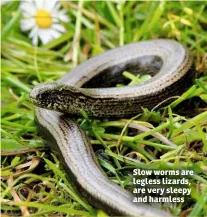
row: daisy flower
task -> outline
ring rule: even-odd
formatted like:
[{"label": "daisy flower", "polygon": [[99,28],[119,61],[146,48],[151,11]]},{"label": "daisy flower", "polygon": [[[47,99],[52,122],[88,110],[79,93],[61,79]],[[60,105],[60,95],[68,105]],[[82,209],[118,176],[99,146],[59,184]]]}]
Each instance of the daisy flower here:
[{"label": "daisy flower", "polygon": [[22,14],[23,18],[20,22],[21,30],[24,31],[28,31],[30,30],[29,38],[33,39],[32,40],[33,45],[37,45],[38,43],[38,38],[40,39],[43,44],[45,44],[54,39],[60,37],[60,35],[66,31],[63,25],[61,25],[61,22],[68,22],[69,20],[66,14],[66,10],[60,10],[61,6],[61,4],[59,0],[25,0],[20,3],[20,7]]}]

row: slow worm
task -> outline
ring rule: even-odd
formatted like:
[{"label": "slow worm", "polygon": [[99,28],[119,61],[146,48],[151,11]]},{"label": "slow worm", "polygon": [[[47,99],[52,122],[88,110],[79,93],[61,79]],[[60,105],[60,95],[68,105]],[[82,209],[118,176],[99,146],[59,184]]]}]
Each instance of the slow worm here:
[{"label": "slow worm", "polygon": [[[113,49],[84,62],[55,82],[47,84],[45,83],[37,85],[30,93],[30,97],[33,103],[41,108],[36,108],[36,118],[41,132],[44,137],[60,155],[71,179],[82,195],[94,206],[104,210],[111,215],[138,216],[171,216],[168,212],[153,207],[144,203],[138,204],[132,202],[133,195],[110,181],[99,167],[88,139],[83,131],[76,123],[70,115],[79,115],[82,108],[89,116],[98,117],[123,117],[132,116],[142,111],[142,107],[150,109],[162,101],[173,96],[181,94],[189,85],[193,75],[192,68],[192,61],[188,51],[182,45],[175,41],[171,40],[160,39],[147,41],[126,45],[122,47]],[[127,86],[119,88],[113,87],[114,84],[120,82],[124,83],[125,81],[121,76],[124,70],[135,74],[148,73],[153,76],[150,80],[141,85]]]}]

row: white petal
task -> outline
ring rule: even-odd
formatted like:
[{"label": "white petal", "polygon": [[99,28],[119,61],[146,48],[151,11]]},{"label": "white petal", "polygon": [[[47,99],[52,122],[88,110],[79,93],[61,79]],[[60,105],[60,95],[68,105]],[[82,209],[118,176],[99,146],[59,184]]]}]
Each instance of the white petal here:
[{"label": "white petal", "polygon": [[57,31],[52,29],[51,34],[53,39],[55,39],[61,36],[61,33]]},{"label": "white petal", "polygon": [[32,17],[31,19],[27,18],[29,19],[24,19],[20,21],[20,26],[22,31],[27,31],[33,28],[34,28],[35,24],[36,24],[34,19]]},{"label": "white petal", "polygon": [[52,11],[54,12],[51,12],[52,18],[53,23],[58,23],[58,13],[56,11]]},{"label": "white petal", "polygon": [[39,29],[38,33],[39,37],[43,44],[45,44],[52,40],[52,36],[50,32],[50,28],[49,30],[47,29]]},{"label": "white petal", "polygon": [[52,10],[52,13],[53,23],[59,23],[60,21],[67,22],[69,21],[69,19],[67,15],[64,13],[67,11],[63,10],[60,11]]},{"label": "white petal", "polygon": [[61,4],[60,1],[56,1],[58,2],[54,5],[54,9],[58,10],[57,11],[61,8]]},{"label": "white petal", "polygon": [[45,1],[41,0],[34,0],[35,5],[38,10],[41,9],[45,8],[44,7],[43,2]]},{"label": "white petal", "polygon": [[29,38],[32,38],[38,35],[38,27],[36,25],[31,31],[29,35]]},{"label": "white petal", "polygon": [[27,12],[29,11],[23,11],[21,12],[24,18],[27,18],[34,17]]},{"label": "white petal", "polygon": [[69,19],[67,15],[66,16],[66,11],[65,10],[61,10],[60,12],[59,10],[58,17],[59,19],[64,22],[69,22]]},{"label": "white petal", "polygon": [[29,35],[29,39],[30,37],[32,39],[32,43],[33,45],[37,45],[38,43],[38,28],[36,25],[31,31]]},{"label": "white petal", "polygon": [[65,32],[66,31],[64,27],[62,25],[58,24],[53,24],[52,27],[52,29],[57,30],[59,32]]},{"label": "white petal", "polygon": [[30,16],[34,16],[36,14],[36,10],[35,6],[32,1],[28,2],[29,1],[22,1],[20,5],[20,8],[22,12],[26,13]]},{"label": "white petal", "polygon": [[44,3],[44,7],[47,11],[51,11],[55,6],[57,4],[58,0],[45,0]]},{"label": "white petal", "polygon": [[38,35],[35,35],[32,40],[32,44],[36,46],[38,43]]}]

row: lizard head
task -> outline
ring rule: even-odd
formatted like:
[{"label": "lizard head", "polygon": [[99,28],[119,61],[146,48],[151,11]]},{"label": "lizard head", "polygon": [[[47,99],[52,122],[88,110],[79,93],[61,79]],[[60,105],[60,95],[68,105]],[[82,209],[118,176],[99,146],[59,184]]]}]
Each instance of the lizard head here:
[{"label": "lizard head", "polygon": [[71,86],[65,84],[61,84],[54,82],[52,83],[46,83],[38,84],[38,85],[34,87],[30,93],[30,99],[32,103],[39,107],[57,111],[69,113],[76,113],[83,107],[87,100],[88,96],[84,93],[83,89]]}]

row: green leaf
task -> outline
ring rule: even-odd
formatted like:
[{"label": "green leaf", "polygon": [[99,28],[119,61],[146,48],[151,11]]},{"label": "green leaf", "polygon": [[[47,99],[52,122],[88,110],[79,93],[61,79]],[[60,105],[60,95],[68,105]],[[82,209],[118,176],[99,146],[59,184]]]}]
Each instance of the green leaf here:
[{"label": "green leaf", "polygon": [[5,26],[2,32],[2,33],[1,37],[2,41],[6,39],[7,38],[11,31],[13,31],[14,27],[17,23],[19,19],[21,14],[20,10],[18,10],[12,18]]}]

